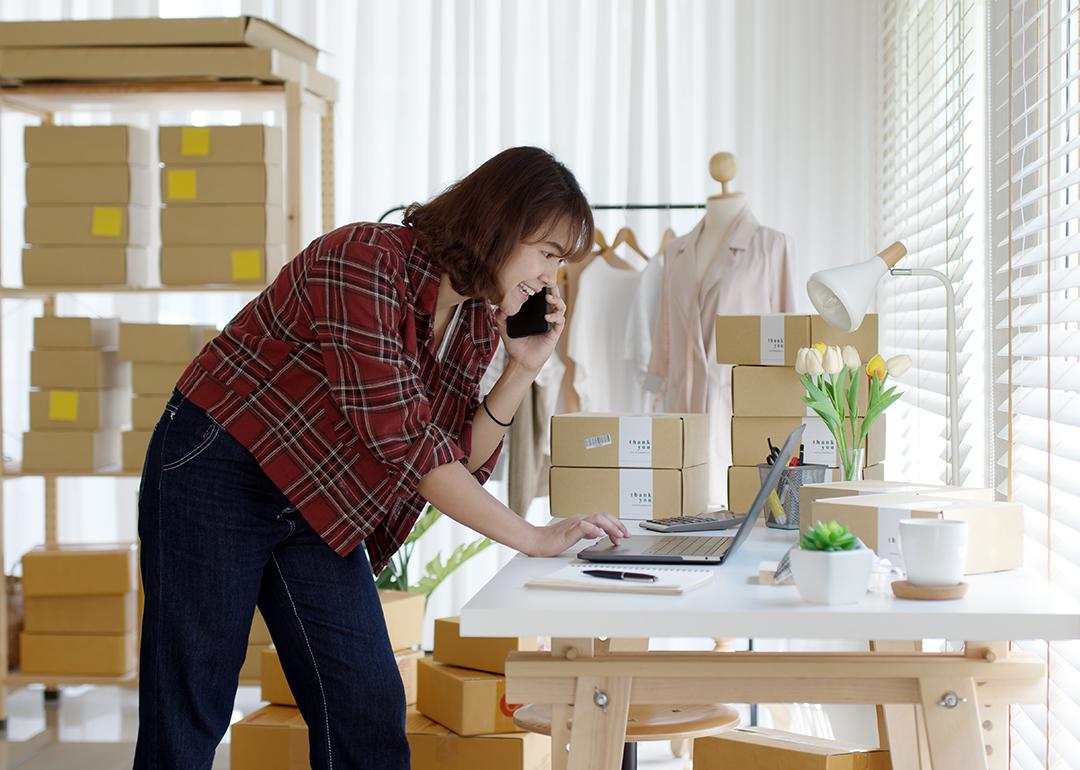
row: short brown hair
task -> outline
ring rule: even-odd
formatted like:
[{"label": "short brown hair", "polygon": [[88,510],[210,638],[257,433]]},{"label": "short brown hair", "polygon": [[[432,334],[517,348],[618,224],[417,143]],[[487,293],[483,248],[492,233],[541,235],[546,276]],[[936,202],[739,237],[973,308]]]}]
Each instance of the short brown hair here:
[{"label": "short brown hair", "polygon": [[414,203],[404,212],[403,223],[413,229],[418,243],[435,266],[448,274],[454,290],[463,296],[497,299],[497,272],[520,243],[530,236],[541,242],[553,228],[564,222],[570,225],[572,238],[563,257],[569,261],[578,261],[590,251],[594,235],[592,211],[573,174],[547,151],[534,147],[514,147],[501,152],[424,204]]}]

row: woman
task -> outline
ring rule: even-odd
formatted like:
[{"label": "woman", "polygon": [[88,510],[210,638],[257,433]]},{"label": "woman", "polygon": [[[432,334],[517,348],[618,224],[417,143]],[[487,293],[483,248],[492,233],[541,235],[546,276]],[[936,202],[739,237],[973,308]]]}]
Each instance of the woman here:
[{"label": "woman", "polygon": [[[565,307],[556,287],[557,268],[586,254],[594,237],[591,211],[572,174],[545,151],[523,146],[502,152],[428,203],[407,209],[403,225],[352,224],[316,239],[204,349],[183,374],[150,442],[139,493],[139,528],[145,601],[140,668],[140,722],[135,767],[208,769],[228,723],[255,606],[261,609],[308,730],[312,768],[409,768],[403,690],[373,580],[409,532],[426,501],[478,532],[529,555],[558,555],[581,538],[628,536],[625,526],[604,514],[560,520],[542,529],[527,523],[483,489],[517,407],[563,331]],[[509,340],[505,320],[543,286],[550,287],[548,334]],[[510,357],[506,371],[482,401],[478,385],[497,344],[498,333]]]}]

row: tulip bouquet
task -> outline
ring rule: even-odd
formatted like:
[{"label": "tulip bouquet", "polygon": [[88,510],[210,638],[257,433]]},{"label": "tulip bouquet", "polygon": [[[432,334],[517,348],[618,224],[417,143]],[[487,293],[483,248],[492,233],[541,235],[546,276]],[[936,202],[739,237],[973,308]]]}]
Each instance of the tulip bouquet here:
[{"label": "tulip bouquet", "polygon": [[869,394],[865,415],[859,420],[858,395],[862,366],[858,351],[852,346],[837,347],[818,343],[810,347],[798,349],[795,368],[806,390],[803,401],[821,417],[834,437],[843,469],[845,481],[856,480],[860,462],[859,452],[874,422],[893,403],[901,397],[895,386],[886,388],[888,378],[901,376],[912,364],[908,355],[895,356],[886,361],[877,353],[870,359],[865,368],[865,376],[869,377]]}]

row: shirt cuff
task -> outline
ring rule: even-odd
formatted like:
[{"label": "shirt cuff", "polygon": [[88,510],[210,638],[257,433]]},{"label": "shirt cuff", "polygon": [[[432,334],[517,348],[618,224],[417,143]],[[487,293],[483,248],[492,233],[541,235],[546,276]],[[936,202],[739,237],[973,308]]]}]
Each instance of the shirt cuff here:
[{"label": "shirt cuff", "polygon": [[404,498],[414,495],[422,478],[434,468],[460,460],[465,454],[461,448],[447,437],[445,433],[433,423],[429,423],[426,427],[423,435],[415,441],[410,452],[401,463],[400,470],[391,468],[390,473],[392,480],[396,482],[395,494],[399,497]]}]

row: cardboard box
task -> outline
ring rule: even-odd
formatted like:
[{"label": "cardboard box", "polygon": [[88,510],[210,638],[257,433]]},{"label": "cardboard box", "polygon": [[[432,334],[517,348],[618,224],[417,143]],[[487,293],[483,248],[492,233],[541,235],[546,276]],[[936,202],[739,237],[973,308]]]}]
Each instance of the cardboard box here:
[{"label": "cardboard box", "polygon": [[120,125],[75,126],[40,125],[24,127],[24,157],[28,164],[75,165],[89,165],[130,164],[145,167],[151,166],[149,131],[134,126]]},{"label": "cardboard box", "polygon": [[163,169],[160,177],[161,201],[169,205],[202,204],[243,204],[282,205],[283,185],[282,174],[280,165],[260,163],[244,164],[196,165],[188,164],[169,165]]},{"label": "cardboard box", "polygon": [[122,594],[98,596],[27,596],[24,601],[24,632],[36,634],[91,634],[120,635],[136,632],[137,604],[137,593],[132,591]]},{"label": "cardboard box", "polygon": [[628,467],[677,469],[699,465],[708,461],[708,417],[702,414],[627,415],[572,413],[555,415],[551,419],[551,446],[552,464],[564,467],[586,467],[607,468]]},{"label": "cardboard box", "polygon": [[20,634],[20,656],[22,673],[29,674],[65,675],[122,676],[133,671],[136,664],[136,634],[132,632],[119,635],[91,634],[33,634],[24,632]]},{"label": "cardboard box", "polygon": [[84,349],[88,348],[107,349],[115,349],[118,343],[119,318],[106,318],[41,316],[34,318],[33,335],[34,348],[45,349]]},{"label": "cardboard box", "polygon": [[31,351],[30,383],[32,387],[44,388],[101,390],[126,386],[127,381],[123,371],[117,364],[116,352],[96,350],[80,350],[36,349]]},{"label": "cardboard box", "polygon": [[575,468],[551,467],[549,482],[551,511],[553,516],[587,515],[596,512],[604,512],[621,518],[639,520],[660,516],[693,515],[707,510],[708,492],[708,464],[682,469],[602,468]]},{"label": "cardboard box", "polygon": [[249,634],[248,644],[272,645],[272,640],[269,630],[262,615],[260,610],[256,608],[253,617],[252,625]]},{"label": "cardboard box", "polygon": [[865,495],[900,494],[921,495],[983,501],[991,501],[995,499],[994,490],[985,488],[972,488],[941,485],[879,480],[865,476],[862,481],[847,482],[839,481],[807,485],[800,488],[800,510],[813,513],[815,503],[820,500]]},{"label": "cardboard box", "polygon": [[829,345],[854,345],[864,362],[878,350],[878,315],[868,313],[859,329],[849,334],[841,333],[828,326],[820,316],[781,314],[766,315],[740,315],[716,316],[715,333],[717,361],[722,364],[779,366],[794,367],[797,349],[819,342]]},{"label": "cardboard box", "polygon": [[[733,466],[728,468],[728,509],[740,513],[746,513],[760,487],[760,476],[757,466]],[[884,479],[884,466],[879,464],[863,469],[863,478],[868,482]],[[838,468],[827,468],[825,477],[827,484],[840,477],[843,471]],[[812,507],[800,497],[800,519],[812,515]],[[799,489],[806,489],[805,485]]]},{"label": "cardboard box", "polygon": [[97,288],[111,286],[144,286],[148,280],[148,256],[145,248],[117,246],[36,246],[22,250],[22,274],[23,284],[28,287],[54,287],[91,286]]},{"label": "cardboard box", "polygon": [[45,206],[26,206],[24,213],[24,237],[26,243],[34,245],[93,246],[105,244],[146,246],[149,235],[148,209],[142,206],[128,205],[53,205]]},{"label": "cardboard box", "polygon": [[1018,503],[973,500],[929,494],[921,495],[900,493],[892,494],[853,496],[818,500],[813,504],[814,515],[824,521],[835,520],[848,527],[881,557],[888,558],[894,565],[903,566],[899,534],[899,521],[910,518],[933,518],[968,521],[968,549],[964,574],[976,574],[1018,568],[1023,565],[1024,522],[1022,505]]},{"label": "cardboard box", "polygon": [[117,357],[119,361],[132,361],[154,363],[189,363],[200,350],[207,335],[215,327],[183,324],[121,323],[119,331],[119,347]]},{"label": "cardboard box", "polygon": [[130,405],[127,390],[70,390],[53,389],[31,391],[29,395],[30,407],[30,431],[64,430],[93,431],[103,429],[119,429],[128,419]]},{"label": "cardboard box", "polygon": [[423,714],[463,736],[495,733],[518,732],[519,728],[513,722],[513,712],[519,706],[505,703],[505,677],[484,672],[444,665],[424,659],[418,661],[417,682],[417,709]]},{"label": "cardboard box", "polygon": [[[262,651],[261,672],[261,699],[274,704],[296,706],[295,699],[286,679],[276,649],[270,648]],[[424,657],[423,651],[412,651],[400,652],[395,655],[398,669],[402,679],[407,705],[415,704],[417,689],[417,662]]]},{"label": "cardboard box", "polygon": [[424,594],[416,592],[407,592],[382,590],[378,592],[392,649],[396,651],[420,645],[422,640],[423,622],[426,603]]},{"label": "cardboard box", "polygon": [[270,648],[268,644],[254,644],[248,643],[245,658],[239,673],[239,680],[243,683],[253,683],[261,679],[262,661],[263,652]]},{"label": "cardboard box", "polygon": [[[802,441],[804,448],[803,463],[842,467],[834,439],[823,420],[817,416],[805,417],[732,417],[731,429],[732,465],[749,466],[764,462],[769,450],[767,442],[770,438],[775,446],[781,446],[789,433],[801,423],[806,425]],[[863,465],[870,466],[883,462],[885,457],[885,415],[875,420],[867,437]]]},{"label": "cardboard box", "polygon": [[134,430],[152,431],[163,414],[165,406],[169,400],[169,396],[162,394],[157,395],[134,395],[131,400],[131,425]]},{"label": "cardboard box", "polygon": [[501,770],[548,770],[551,766],[551,742],[549,737],[527,732],[464,737],[453,733],[445,727],[411,709],[406,716],[406,730],[410,748],[412,770],[477,770],[481,768],[497,768]]},{"label": "cardboard box", "polygon": [[693,770],[761,769],[806,770],[892,770],[892,763],[887,750],[757,727],[746,727],[708,737],[695,739],[693,749]]},{"label": "cardboard box", "polygon": [[309,755],[308,731],[298,708],[270,705],[253,712],[231,726],[230,767],[234,770],[309,770]]},{"label": "cardboard box", "polygon": [[73,430],[53,431],[31,431],[23,433],[23,451],[22,468],[23,472],[62,473],[89,473],[115,468],[120,464],[121,453],[120,434],[115,428],[93,431],[77,431]]},{"label": "cardboard box", "polygon": [[253,205],[211,206],[167,206],[160,210],[162,245],[225,245],[241,243],[280,244],[284,239],[284,213],[281,207]]},{"label": "cardboard box", "polygon": [[122,450],[121,455],[121,466],[123,470],[141,472],[144,464],[148,447],[154,430],[149,430],[140,430],[124,431],[121,435]]},{"label": "cardboard box", "polygon": [[142,395],[158,395],[171,396],[175,389],[176,384],[189,364],[171,363],[155,363],[135,362],[130,364],[130,376],[132,393]]},{"label": "cardboard box", "polygon": [[505,674],[505,665],[507,654],[516,651],[534,651],[538,649],[538,639],[534,637],[504,638],[498,637],[461,637],[459,617],[455,617],[435,619],[434,630],[434,661],[457,667],[473,669],[498,674]]},{"label": "cardboard box", "polygon": [[87,544],[39,545],[22,556],[23,575],[22,584],[24,597],[95,596],[124,594],[136,590],[137,556],[135,543],[115,543],[111,544]]},{"label": "cardboard box", "polygon": [[0,24],[0,48],[112,46],[245,46],[280,50],[308,64],[315,65],[319,49],[273,24],[255,16],[236,16],[221,18],[125,18],[101,20],[41,21],[9,22]]},{"label": "cardboard box", "polygon": [[163,126],[159,128],[159,160],[167,166],[186,164],[278,164],[282,164],[282,133],[280,128],[262,125],[200,127],[180,126]]},{"label": "cardboard box", "polygon": [[276,83],[288,81],[299,82],[303,80],[303,69],[300,63],[282,52],[264,48],[222,47],[191,47],[171,46],[149,47],[124,46],[120,47],[55,47],[0,49],[0,65],[5,80],[9,82],[108,80],[191,79],[227,78]]},{"label": "cardboard box", "polygon": [[277,274],[285,263],[285,250],[284,245],[264,245],[163,246],[160,252],[160,274],[163,285],[214,285],[246,283],[263,285]]},{"label": "cardboard box", "polygon": [[74,204],[113,205],[134,204],[145,206],[150,203],[150,171],[148,167],[123,164],[104,165],[55,166],[51,165],[29,165],[26,170],[26,201],[27,205],[52,204]]},{"label": "cardboard box", "polygon": [[[794,368],[775,366],[735,366],[732,371],[732,415],[751,417],[755,416],[770,417],[787,416],[798,417],[816,414],[801,400],[807,392]],[[865,414],[869,391],[869,378],[860,374],[857,394],[859,415]]]}]

